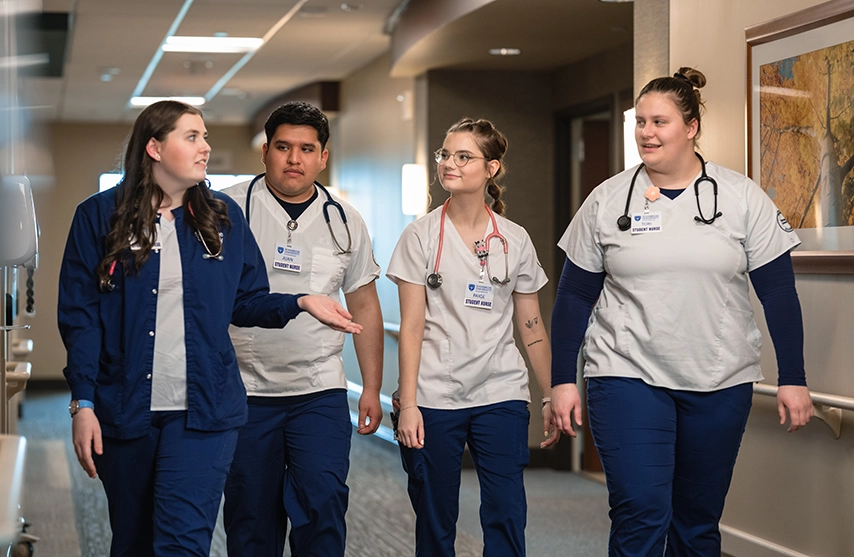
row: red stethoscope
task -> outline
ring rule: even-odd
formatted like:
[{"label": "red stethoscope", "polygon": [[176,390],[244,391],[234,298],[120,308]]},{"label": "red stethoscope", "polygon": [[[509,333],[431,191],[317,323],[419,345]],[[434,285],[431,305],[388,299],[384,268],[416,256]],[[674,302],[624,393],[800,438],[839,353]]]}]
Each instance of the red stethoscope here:
[{"label": "red stethoscope", "polygon": [[[475,242],[475,252],[480,262],[481,270],[481,283],[485,274],[489,275],[492,282],[499,285],[510,283],[508,259],[508,243],[503,235],[498,231],[497,224],[493,211],[484,203],[492,223],[492,231],[482,240]],[[491,274],[489,266],[489,244],[492,239],[499,239],[503,246],[505,266],[505,279],[501,280]],[[438,249],[433,271],[427,278],[427,285],[434,290],[438,288],[443,284],[443,279],[439,272],[439,267],[443,247],[444,233],[444,227],[449,198],[443,205],[441,215],[440,231]]]}]

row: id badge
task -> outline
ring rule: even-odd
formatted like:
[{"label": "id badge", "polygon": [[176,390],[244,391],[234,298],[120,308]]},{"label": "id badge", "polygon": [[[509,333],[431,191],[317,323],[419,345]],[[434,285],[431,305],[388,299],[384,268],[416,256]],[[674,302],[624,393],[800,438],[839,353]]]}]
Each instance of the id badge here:
[{"label": "id badge", "polygon": [[297,273],[301,273],[301,249],[293,246],[290,247],[277,243],[273,264],[274,269]]},{"label": "id badge", "polygon": [[661,232],[662,228],[662,214],[658,212],[652,212],[648,213],[635,214],[632,216],[631,227],[631,234],[644,234]]},{"label": "id badge", "polygon": [[494,292],[494,288],[491,284],[477,283],[467,283],[464,301],[464,306],[492,310]]},{"label": "id badge", "polygon": [[[157,253],[162,249],[161,238],[161,228],[160,223],[158,218],[158,222],[156,224],[156,235],[151,249]],[[136,250],[141,247],[137,244]],[[130,247],[133,249],[133,246]]]}]

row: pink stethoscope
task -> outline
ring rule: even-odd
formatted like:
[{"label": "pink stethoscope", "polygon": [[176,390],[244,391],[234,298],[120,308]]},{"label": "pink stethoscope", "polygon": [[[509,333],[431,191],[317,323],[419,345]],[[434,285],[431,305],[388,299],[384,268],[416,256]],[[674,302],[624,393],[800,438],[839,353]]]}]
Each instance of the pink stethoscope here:
[{"label": "pink stethoscope", "polygon": [[[479,279],[483,282],[484,274],[491,275],[489,267],[489,243],[493,238],[499,239],[503,246],[505,265],[505,279],[501,280],[492,275],[490,279],[494,284],[503,285],[509,283],[508,243],[503,235],[498,231],[497,224],[493,211],[484,203],[492,223],[493,230],[482,240],[475,242],[475,251],[480,263],[481,270]],[[443,284],[443,279],[439,272],[440,261],[443,247],[444,233],[444,227],[449,198],[443,205],[441,215],[439,243],[433,271],[427,278],[427,285],[434,290],[438,288]]]}]

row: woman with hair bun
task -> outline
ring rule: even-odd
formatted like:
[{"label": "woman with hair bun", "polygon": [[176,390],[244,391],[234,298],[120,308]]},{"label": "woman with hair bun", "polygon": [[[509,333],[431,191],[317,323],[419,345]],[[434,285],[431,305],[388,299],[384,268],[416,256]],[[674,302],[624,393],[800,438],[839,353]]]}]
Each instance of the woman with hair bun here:
[{"label": "woman with hair bun", "polygon": [[[548,282],[526,230],[503,217],[502,187],[495,182],[503,173],[507,139],[489,121],[465,118],[452,126],[435,156],[440,184],[451,196],[442,206],[407,226],[390,260],[387,276],[398,285],[401,317],[399,399],[397,403],[397,433],[404,468],[409,476],[408,491],[416,517],[416,555],[453,556],[463,453],[467,443],[481,486],[481,523],[484,533],[484,555],[525,556],[526,499],[522,473],[529,460],[528,441],[528,370],[513,340],[513,317],[543,393],[543,426],[547,438],[540,446],[552,446],[559,438],[553,427],[549,402],[549,343],[540,313],[538,291]],[[486,193],[493,199],[491,208],[484,203]]]},{"label": "woman with hair bun", "polygon": [[748,277],[761,301],[778,360],[778,408],[781,425],[790,418],[790,433],[804,426],[814,414],[804,372],[802,319],[789,252],[801,242],[768,196],[749,178],[704,159],[696,151],[703,105],[699,90],[707,82],[702,72],[684,67],[672,76],[651,80],[637,96],[635,139],[643,163],[606,180],[589,195],[558,243],[567,255],[552,318],[552,392],[554,420],[561,431],[569,432],[581,402],[575,385],[577,353],[584,341],[584,374],[591,431],[606,473],[611,521],[610,556],[720,556],[719,522],[751,404],[753,383],[763,379],[759,364],[761,339],[750,303]]}]

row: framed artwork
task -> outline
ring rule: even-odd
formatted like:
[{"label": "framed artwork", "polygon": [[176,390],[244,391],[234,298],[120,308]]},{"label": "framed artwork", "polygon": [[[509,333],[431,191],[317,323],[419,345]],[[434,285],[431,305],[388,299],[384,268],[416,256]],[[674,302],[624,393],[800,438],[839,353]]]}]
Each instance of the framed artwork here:
[{"label": "framed artwork", "polygon": [[854,0],[834,0],[746,29],[747,61],[748,175],[766,191],[802,240],[802,245],[792,254],[796,273],[854,274]]}]

